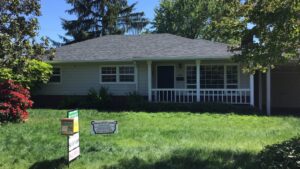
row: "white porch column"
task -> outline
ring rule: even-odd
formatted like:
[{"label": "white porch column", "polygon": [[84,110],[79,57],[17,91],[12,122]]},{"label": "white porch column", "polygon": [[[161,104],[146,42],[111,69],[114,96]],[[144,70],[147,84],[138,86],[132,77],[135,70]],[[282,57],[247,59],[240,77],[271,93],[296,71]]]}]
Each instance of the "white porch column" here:
[{"label": "white porch column", "polygon": [[152,100],[152,61],[147,61],[148,75],[148,101],[151,102]]},{"label": "white porch column", "polygon": [[196,96],[197,102],[200,102],[200,60],[196,60]]},{"label": "white porch column", "polygon": [[253,106],[254,106],[254,76],[252,73],[250,76],[250,105]]},{"label": "white porch column", "polygon": [[259,72],[259,110],[262,111],[263,111],[262,108],[262,92],[263,88],[262,83],[262,74],[263,73]]},{"label": "white porch column", "polygon": [[266,83],[266,105],[267,115],[269,115],[270,117],[271,113],[271,68],[269,68],[267,72]]}]

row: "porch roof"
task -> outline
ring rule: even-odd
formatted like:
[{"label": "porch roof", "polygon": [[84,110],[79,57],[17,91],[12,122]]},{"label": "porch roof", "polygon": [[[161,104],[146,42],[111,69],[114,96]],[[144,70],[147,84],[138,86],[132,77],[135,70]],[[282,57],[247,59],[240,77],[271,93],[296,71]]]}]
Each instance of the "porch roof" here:
[{"label": "porch roof", "polygon": [[148,34],[144,35],[131,36],[129,35],[126,36],[122,35],[110,35],[89,40],[57,48],[56,55],[52,62],[84,62],[97,61],[101,62],[110,61],[125,61],[148,60],[181,60],[204,59],[228,59],[234,54],[228,51],[228,45],[226,44],[199,39],[195,40],[169,34]]}]

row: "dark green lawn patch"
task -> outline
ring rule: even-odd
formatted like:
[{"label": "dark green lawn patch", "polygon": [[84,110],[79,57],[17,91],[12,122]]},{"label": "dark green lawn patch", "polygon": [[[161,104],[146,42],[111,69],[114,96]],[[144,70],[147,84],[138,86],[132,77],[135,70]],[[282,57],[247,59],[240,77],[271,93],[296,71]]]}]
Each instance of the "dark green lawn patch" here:
[{"label": "dark green lawn patch", "polygon": [[[196,114],[198,113],[165,112],[151,113],[137,112],[109,113],[92,110],[79,110],[80,122],[80,140],[82,156],[71,164],[70,168],[98,168],[103,169],[113,168],[130,169],[135,168],[148,169],[152,168],[156,169],[203,168],[211,169],[216,168],[255,168],[257,165],[254,160],[256,156],[266,145],[270,145],[284,141],[296,136],[300,133],[300,119],[295,117],[270,117],[251,115],[219,114],[208,113]],[[62,158],[66,155],[66,137],[60,135],[60,119],[66,116],[66,110],[57,110],[37,109],[35,110],[30,110],[30,118],[26,123],[18,124],[8,124],[0,126],[0,168],[6,169],[39,168],[66,168]],[[90,135],[90,122],[93,120],[106,120],[112,119],[119,121],[119,130],[118,134],[105,136],[101,135]]]},{"label": "dark green lawn patch", "polygon": [[164,156],[160,159],[156,161],[146,161],[138,157],[134,157],[130,159],[123,159],[118,162],[118,164],[110,166],[105,166],[104,169],[134,169],[138,168],[145,169],[197,169],[201,168],[208,169],[217,169],[224,168],[222,169],[243,168],[250,169],[257,168],[257,164],[255,160],[255,154],[253,154],[246,152],[219,151],[213,151],[190,149],[184,149],[182,150],[176,150]]},{"label": "dark green lawn patch", "polygon": [[279,169],[284,168],[289,169],[300,168],[300,137],[296,137],[278,144],[271,145],[266,147],[262,152],[258,154],[258,160],[261,167],[261,168],[268,169]]}]

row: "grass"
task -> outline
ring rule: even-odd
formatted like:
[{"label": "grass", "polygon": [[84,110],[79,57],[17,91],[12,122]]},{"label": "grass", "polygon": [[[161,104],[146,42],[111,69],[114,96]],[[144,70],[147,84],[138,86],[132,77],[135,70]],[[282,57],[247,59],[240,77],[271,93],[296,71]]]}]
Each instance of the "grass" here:
[{"label": "grass", "polygon": [[[264,146],[280,142],[296,136],[300,133],[300,119],[295,117],[268,117],[258,116],[226,114],[228,115],[216,114],[166,113],[137,113],[133,112],[113,113],[98,112],[93,110],[80,110],[80,135],[81,157],[70,164],[70,168],[82,169],[86,168],[113,169],[134,169],[138,168],[145,169],[186,169],[206,168],[210,169],[225,168],[256,168],[255,156]],[[20,124],[8,124],[0,126],[0,168],[18,169],[27,168],[35,169],[60,168],[66,168],[62,160],[66,155],[66,137],[60,135],[60,118],[65,117],[67,111],[61,110],[47,110],[38,109],[34,110],[30,110],[30,119],[26,123]],[[90,135],[90,121],[100,119],[111,119],[118,120],[119,124],[119,130],[118,134],[110,135]]]}]

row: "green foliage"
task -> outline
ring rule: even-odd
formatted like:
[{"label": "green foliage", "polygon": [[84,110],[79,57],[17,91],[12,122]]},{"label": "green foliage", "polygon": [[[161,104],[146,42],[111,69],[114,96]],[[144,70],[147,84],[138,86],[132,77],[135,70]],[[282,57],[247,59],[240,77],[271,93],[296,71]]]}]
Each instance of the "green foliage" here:
[{"label": "green foliage", "polygon": [[8,68],[0,67],[0,80],[1,82],[7,79],[13,79],[13,74],[12,70]]},{"label": "green foliage", "polygon": [[277,65],[293,61],[299,61],[300,55],[300,4],[298,0],[273,0],[269,1],[263,0],[248,0],[244,1],[236,0],[229,1],[225,0],[189,0],[163,0],[155,11],[156,15],[154,20],[154,28],[156,28],[156,32],[163,33],[170,33],[191,38],[202,38],[215,41],[229,43],[231,51],[235,52],[234,60],[242,65],[244,72],[253,73],[258,70],[264,72],[269,68],[273,68]]},{"label": "green foliage", "polygon": [[162,0],[159,7],[155,9],[154,27],[158,33],[170,33],[194,39],[195,38],[200,38],[233,44],[239,43],[240,36],[239,31],[241,27],[245,27],[246,23],[240,21],[239,8],[241,4],[239,0],[230,1],[222,0],[212,0],[208,1],[204,0]]},{"label": "green foliage", "polygon": [[242,31],[242,40],[239,46],[233,48],[233,51],[239,51],[240,53],[236,55],[235,60],[241,63],[244,67],[244,71],[252,73],[257,70],[265,72],[268,68],[273,68],[277,65],[292,61],[298,61],[300,56],[300,14],[300,3],[296,0],[274,0],[270,1],[262,0],[249,0],[244,6],[250,6],[244,17],[247,21],[247,22],[252,24],[252,28],[244,28]]},{"label": "green foliage", "polygon": [[[45,82],[51,74],[49,72],[51,67],[37,60],[40,60],[46,57],[52,57],[54,53],[53,49],[49,48],[49,44],[47,39],[42,38],[41,43],[37,43],[35,39],[37,35],[38,25],[37,17],[40,16],[40,7],[39,0],[8,0],[0,2],[0,24],[1,22],[0,31],[0,67],[1,71],[0,76],[1,79],[11,79],[25,84],[32,87],[37,82]],[[36,60],[30,60],[35,58]]]},{"label": "green foliage", "polygon": [[203,113],[208,112],[212,113],[216,112],[224,114],[234,112],[240,114],[255,114],[259,115],[256,110],[248,106],[238,105],[223,104],[209,103],[190,103],[186,104],[182,103],[146,103],[144,104],[138,104],[141,106],[136,110],[140,110],[148,112],[162,112],[160,111],[167,112],[179,112],[186,111],[194,113]]},{"label": "green foliage", "polygon": [[128,94],[128,106],[129,110],[139,111],[144,110],[147,103],[147,101],[146,101],[144,96],[141,95],[137,92],[132,92]]},{"label": "green foliage", "polygon": [[78,97],[74,96],[67,96],[65,97],[61,100],[60,101],[58,104],[58,108],[63,109],[75,109],[79,107],[81,107],[82,101],[82,99]]},{"label": "green foliage", "polygon": [[102,87],[98,90],[100,91],[97,91],[93,88],[90,89],[88,93],[87,104],[86,106],[90,108],[96,108],[100,110],[104,110],[109,109],[112,102],[112,96],[109,92],[109,89],[104,87]]},{"label": "green foliage", "polygon": [[128,5],[127,0],[110,1],[96,0],[92,1],[80,0],[65,0],[68,4],[72,5],[72,9],[68,10],[67,9],[67,13],[78,16],[75,20],[63,20],[63,28],[67,31],[66,35],[73,37],[70,39],[63,37],[64,41],[68,44],[69,43],[73,43],[101,36],[113,34],[123,34],[129,32],[134,33],[135,31],[139,32],[148,24],[148,20],[144,16],[144,12],[134,12],[134,9],[137,3],[133,3],[132,5]]},{"label": "green foliage", "polygon": [[296,137],[278,144],[271,145],[266,147],[263,151],[259,153],[258,158],[261,168],[266,169],[277,169],[288,168],[286,169],[300,168],[300,138]]},{"label": "green foliage", "polygon": [[[34,59],[24,59],[22,65],[23,69],[22,72],[16,73],[14,73],[14,69],[10,68],[0,68],[0,81],[4,80],[9,79],[28,87],[33,88],[39,87],[40,84],[47,83],[52,73],[52,67],[51,65],[41,61]],[[17,60],[15,60],[15,66],[18,66],[21,61]]]}]

